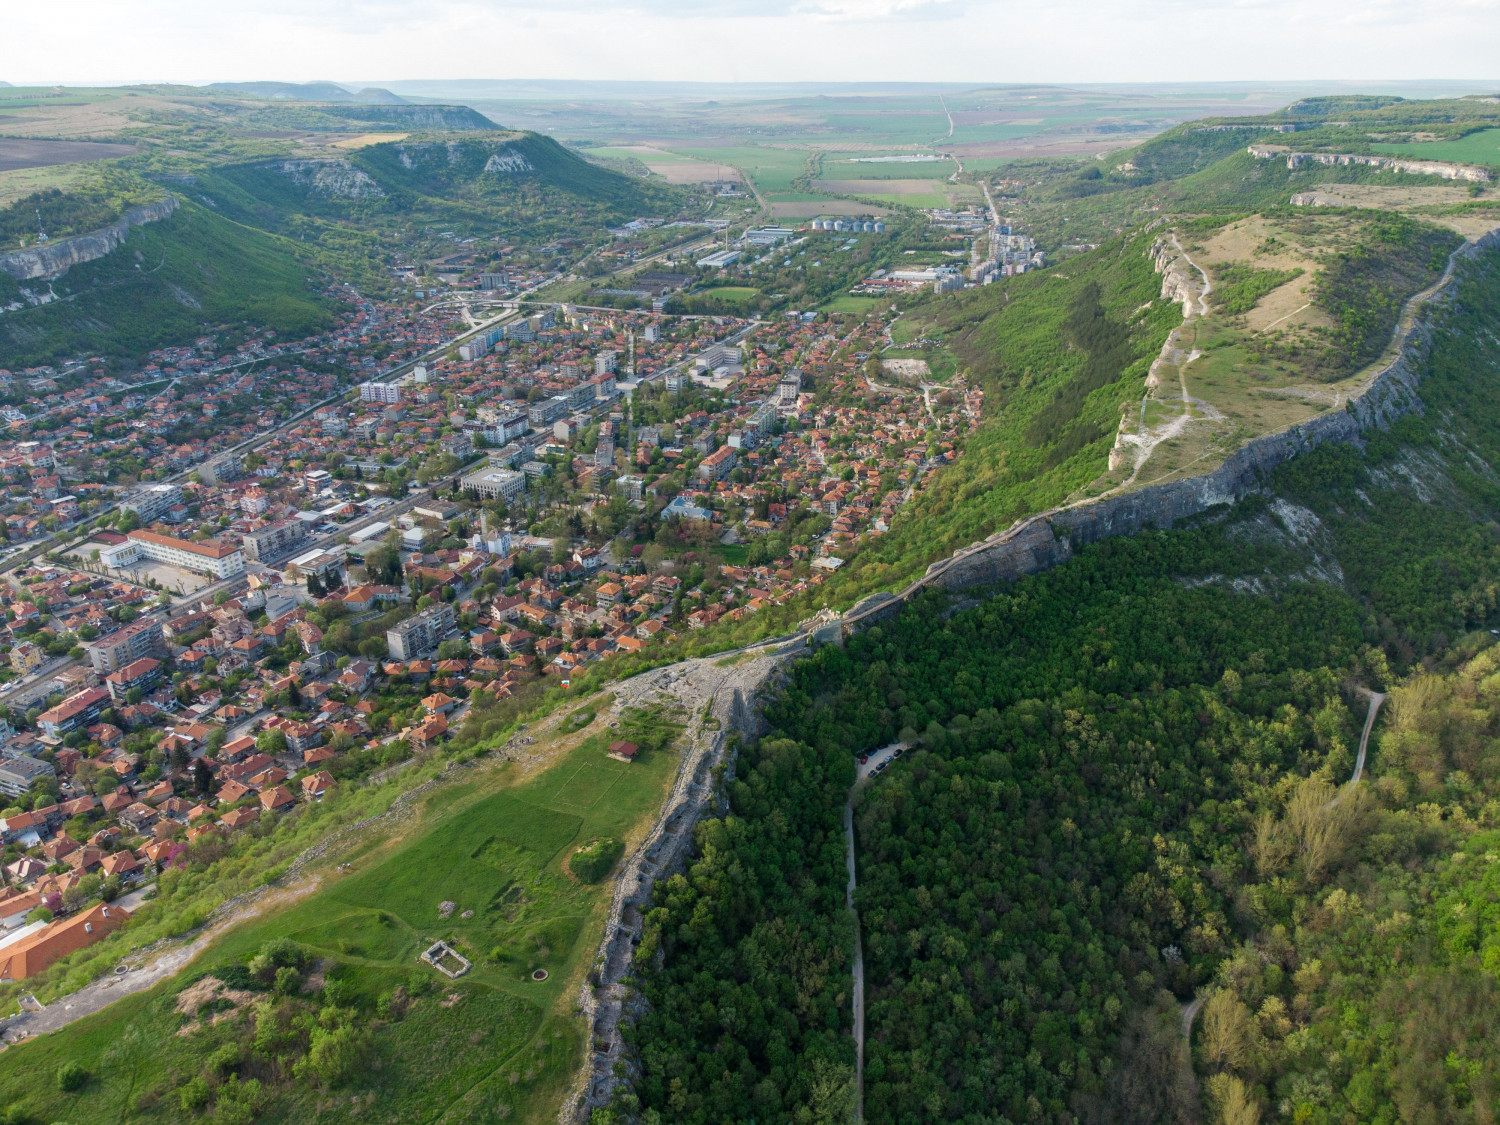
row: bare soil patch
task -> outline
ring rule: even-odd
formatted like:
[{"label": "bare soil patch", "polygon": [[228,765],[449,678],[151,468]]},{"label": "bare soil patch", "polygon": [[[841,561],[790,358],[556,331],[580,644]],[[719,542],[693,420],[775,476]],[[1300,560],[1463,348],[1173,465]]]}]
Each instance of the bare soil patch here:
[{"label": "bare soil patch", "polygon": [[91,142],[38,140],[26,138],[0,138],[0,171],[97,161],[134,155],[138,150],[134,145]]},{"label": "bare soil patch", "polygon": [[881,362],[882,372],[901,378],[924,379],[930,375],[930,369],[926,360],[907,358],[900,359],[883,359]]},{"label": "bare soil patch", "polygon": [[209,975],[202,978],[178,994],[175,1007],[177,1012],[184,1015],[195,1016],[204,1005],[227,1000],[229,1007],[221,1007],[206,1021],[194,1019],[187,1023],[176,1033],[180,1036],[187,1036],[201,1027],[213,1024],[234,1014],[239,1008],[255,999],[255,994],[249,991],[229,988],[215,976]]}]

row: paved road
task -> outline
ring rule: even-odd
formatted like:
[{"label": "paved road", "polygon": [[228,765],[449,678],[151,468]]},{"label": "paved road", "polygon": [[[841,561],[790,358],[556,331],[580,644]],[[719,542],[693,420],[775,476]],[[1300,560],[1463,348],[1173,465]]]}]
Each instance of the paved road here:
[{"label": "paved road", "polygon": [[854,898],[856,887],[856,847],[852,811],[854,787],[852,787],[846,804],[844,818],[847,846],[846,854],[848,873],[846,892],[846,906],[854,916],[855,941],[853,971],[853,995],[852,999],[856,1061],[855,1122],[863,1121],[863,1071],[865,1034],[864,971],[860,925]]},{"label": "paved road", "polygon": [[909,743],[896,742],[871,752],[865,762],[856,766],[856,779],[849,793],[844,814],[848,879],[846,889],[846,906],[854,916],[855,940],[852,1004],[856,1055],[855,1122],[863,1121],[863,1072],[865,1033],[865,983],[860,923],[854,900],[857,887],[856,864],[856,841],[853,825],[853,801],[855,792],[873,777],[876,770],[887,764],[909,748]]},{"label": "paved road", "polygon": [[1363,729],[1357,755],[1357,759],[1351,782],[1358,782],[1361,778],[1365,767],[1368,742],[1379,708],[1387,696],[1383,693],[1370,691],[1369,696],[1369,703],[1366,720]]}]

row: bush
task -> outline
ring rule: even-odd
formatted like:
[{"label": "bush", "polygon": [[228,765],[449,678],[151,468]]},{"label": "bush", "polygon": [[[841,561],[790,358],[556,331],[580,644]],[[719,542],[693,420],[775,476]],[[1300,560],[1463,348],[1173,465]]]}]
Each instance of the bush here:
[{"label": "bush", "polygon": [[87,1083],[89,1075],[86,1069],[76,1061],[70,1060],[59,1067],[56,1074],[57,1085],[61,1091],[69,1093],[79,1090]]},{"label": "bush", "polygon": [[623,853],[624,846],[621,841],[610,838],[592,840],[580,848],[568,859],[568,866],[574,876],[584,883],[598,883],[608,876]]},{"label": "bush", "polygon": [[332,1029],[317,1028],[312,1034],[307,1055],[297,1066],[298,1075],[314,1074],[325,1088],[335,1087],[346,1081],[362,1069],[371,1049],[371,1037],[369,1031],[347,1025]]},{"label": "bush", "polygon": [[268,983],[278,977],[278,970],[289,967],[299,971],[306,963],[308,959],[307,951],[295,941],[285,937],[269,940],[249,964],[250,973]]},{"label": "bush", "polygon": [[183,1109],[190,1112],[195,1112],[205,1107],[210,1099],[210,1089],[205,1079],[200,1076],[195,1076],[182,1086],[179,1090],[179,1099]]}]

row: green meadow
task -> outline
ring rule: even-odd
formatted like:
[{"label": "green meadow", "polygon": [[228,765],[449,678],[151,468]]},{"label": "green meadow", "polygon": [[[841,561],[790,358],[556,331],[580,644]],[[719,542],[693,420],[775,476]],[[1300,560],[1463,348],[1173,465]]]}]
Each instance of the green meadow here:
[{"label": "green meadow", "polygon": [[[573,1005],[595,951],[612,889],[609,879],[583,884],[566,867],[573,851],[602,842],[638,843],[676,771],[680,728],[668,715],[634,713],[610,729],[584,710],[577,717],[595,733],[562,735],[567,745],[545,768],[523,779],[513,763],[482,764],[476,777],[440,787],[428,798],[415,824],[363,845],[347,873],[327,870],[315,892],[229,931],[177,977],[47,1037],[23,1043],[0,1054],[0,1105],[17,1107],[26,1120],[69,1123],[234,1121],[443,1123],[550,1119],[581,1062],[586,1028]],[[452,981],[418,959],[422,951],[440,939],[473,963],[470,971]],[[621,736],[639,743],[643,754],[629,765],[606,757],[608,743]],[[64,1093],[57,1071],[71,1061],[87,1073],[80,1089]],[[215,981],[238,991],[223,995]]]}]

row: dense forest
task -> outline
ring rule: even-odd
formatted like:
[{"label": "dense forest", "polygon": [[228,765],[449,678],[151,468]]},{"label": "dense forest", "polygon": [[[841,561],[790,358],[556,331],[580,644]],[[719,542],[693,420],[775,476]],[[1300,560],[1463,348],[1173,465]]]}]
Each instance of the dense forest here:
[{"label": "dense forest", "polygon": [[[1422,394],[1427,409],[1356,446],[1329,447],[1284,466],[1258,495],[1185,528],[1096,545],[1068,564],[960,606],[932,593],[899,617],[799,663],[767,713],[774,731],[739,754],[729,786],[730,814],[699,826],[700,860],[658,892],[637,966],[649,1013],[632,1032],[640,1073],[601,1120],[809,1122],[848,1119],[850,934],[838,824],[857,752],[900,739],[913,749],[854,797],[867,1010],[864,1116],[872,1122],[963,1121],[1489,1121],[1500,1097],[1494,889],[1500,813],[1500,654],[1490,634],[1500,592],[1500,420],[1490,388],[1500,362],[1493,317],[1500,304],[1500,262],[1493,254],[1466,270],[1458,299],[1441,321]],[[1371,690],[1390,693],[1362,782],[1349,784]],[[1182,1005],[1202,998],[1189,1048]]]}]

